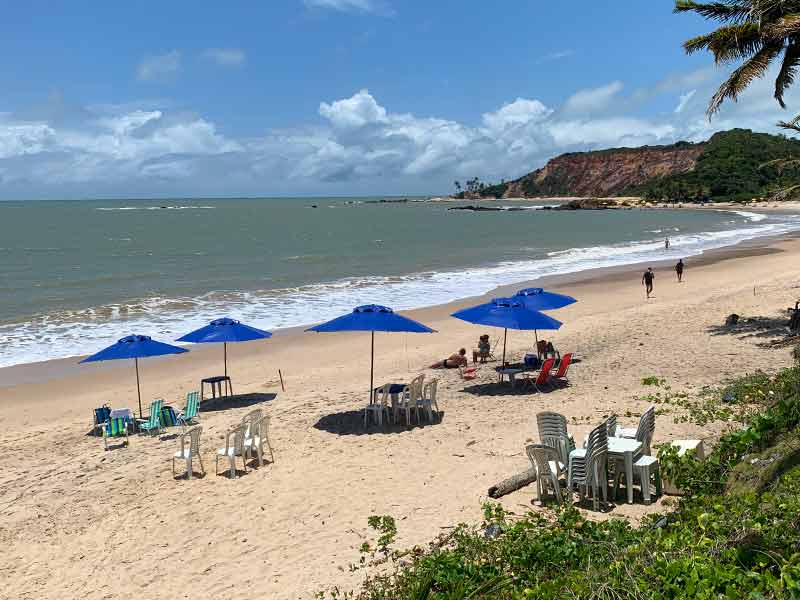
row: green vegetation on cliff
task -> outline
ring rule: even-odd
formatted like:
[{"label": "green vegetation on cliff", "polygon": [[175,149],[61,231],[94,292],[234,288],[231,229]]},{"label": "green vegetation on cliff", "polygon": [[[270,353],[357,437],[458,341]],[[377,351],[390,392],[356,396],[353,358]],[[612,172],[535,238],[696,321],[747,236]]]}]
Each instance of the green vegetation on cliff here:
[{"label": "green vegetation on cliff", "polygon": [[618,195],[627,196],[643,196],[650,199],[672,201],[681,201],[707,198],[716,201],[728,201],[749,200],[756,197],[764,197],[775,191],[797,184],[800,180],[800,168],[784,168],[770,163],[777,160],[800,157],[800,141],[780,136],[753,132],[742,128],[714,134],[706,144],[693,169],[687,172],[670,175],[622,190]]}]

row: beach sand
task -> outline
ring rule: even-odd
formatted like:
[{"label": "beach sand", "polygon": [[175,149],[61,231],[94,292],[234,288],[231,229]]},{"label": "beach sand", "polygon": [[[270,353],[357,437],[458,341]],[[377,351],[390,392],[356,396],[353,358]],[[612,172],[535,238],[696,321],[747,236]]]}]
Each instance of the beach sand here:
[{"label": "beach sand", "polygon": [[[0,597],[9,599],[240,598],[256,594],[274,598],[304,598],[335,585],[352,590],[367,572],[349,572],[348,565],[358,562],[361,543],[375,540],[367,525],[367,516],[388,514],[397,518],[397,547],[427,543],[456,522],[479,522],[488,486],[528,467],[523,446],[536,437],[535,413],[553,409],[579,421],[570,427],[577,441],[612,411],[629,427],[644,408],[642,378],[653,375],[665,378],[674,389],[692,392],[750,370],[774,371],[790,363],[790,351],[759,347],[768,338],[750,333],[722,333],[716,330],[729,313],[785,319],[785,311],[800,295],[800,240],[784,239],[717,251],[688,261],[684,284],[677,284],[670,266],[657,266],[654,298],[646,302],[640,281],[643,265],[585,273],[547,284],[553,290],[574,295],[581,301],[553,314],[566,325],[550,337],[561,352],[574,351],[581,360],[570,372],[571,386],[551,393],[515,394],[496,386],[491,364],[481,368],[477,382],[462,382],[455,371],[429,371],[423,367],[465,345],[469,353],[482,332],[499,339],[503,332],[475,326],[447,317],[455,308],[472,304],[473,300],[408,313],[439,331],[431,335],[380,334],[376,336],[376,383],[404,382],[420,372],[440,379],[438,407],[445,413],[440,423],[409,429],[363,429],[361,409],[366,402],[369,377],[369,335],[278,332],[271,340],[228,347],[229,369],[237,393],[249,395],[258,404],[202,412],[204,478],[173,480],[169,460],[177,445],[172,433],[161,438],[132,436],[129,447],[104,452],[102,440],[88,435],[93,408],[105,403],[136,408],[136,388],[132,364],[75,365],[75,359],[0,369],[0,561],[3,573]],[[254,406],[262,406],[270,416],[275,462],[234,479],[214,475],[214,456],[226,430]],[[200,347],[185,355],[141,361],[142,391],[145,399],[160,397],[179,408],[201,378],[221,371],[221,347]],[[667,415],[657,418],[655,442],[687,437],[713,440],[720,427],[677,424]],[[535,485],[502,498],[506,508],[519,514],[531,507]],[[509,332],[509,354],[519,359],[534,343],[531,332]],[[617,505],[607,516],[638,517],[661,506]],[[277,370],[282,369],[286,391],[281,390]]]}]

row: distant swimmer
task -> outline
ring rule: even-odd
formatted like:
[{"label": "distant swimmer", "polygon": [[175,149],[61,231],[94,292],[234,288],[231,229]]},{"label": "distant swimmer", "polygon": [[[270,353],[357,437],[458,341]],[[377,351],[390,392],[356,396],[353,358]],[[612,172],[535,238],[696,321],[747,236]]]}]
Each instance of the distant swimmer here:
[{"label": "distant swimmer", "polygon": [[649,299],[653,290],[653,284],[655,275],[651,267],[648,267],[647,271],[644,272],[642,279],[642,284],[646,286],[646,291],[647,299]]},{"label": "distant swimmer", "polygon": [[665,246],[665,250],[669,250],[670,246],[670,242],[669,237],[666,237],[665,240],[664,244]]},{"label": "distant swimmer", "polygon": [[684,269],[684,264],[681,258],[675,266],[675,270],[677,275],[677,279],[679,283],[682,282],[682,278]]}]

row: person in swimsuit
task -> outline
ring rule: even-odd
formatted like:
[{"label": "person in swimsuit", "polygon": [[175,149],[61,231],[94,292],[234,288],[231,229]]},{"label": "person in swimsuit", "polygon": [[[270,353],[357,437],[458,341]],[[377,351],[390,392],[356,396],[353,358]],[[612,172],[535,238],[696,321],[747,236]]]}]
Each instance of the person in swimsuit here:
[{"label": "person in swimsuit", "polygon": [[651,267],[648,267],[647,271],[644,272],[642,279],[642,284],[645,285],[647,298],[649,299],[652,292],[653,291],[654,273]]},{"label": "person in swimsuit", "polygon": [[443,360],[430,365],[430,369],[455,368],[467,366],[468,362],[466,355],[466,348],[461,348],[458,352]]},{"label": "person in swimsuit", "polygon": [[491,345],[489,339],[489,335],[485,334],[480,336],[477,350],[473,350],[473,364],[478,362],[479,358],[481,362],[485,362],[491,354]]},{"label": "person in swimsuit", "polygon": [[675,267],[678,282],[682,282],[682,277],[684,269],[684,264],[681,258],[679,260]]}]

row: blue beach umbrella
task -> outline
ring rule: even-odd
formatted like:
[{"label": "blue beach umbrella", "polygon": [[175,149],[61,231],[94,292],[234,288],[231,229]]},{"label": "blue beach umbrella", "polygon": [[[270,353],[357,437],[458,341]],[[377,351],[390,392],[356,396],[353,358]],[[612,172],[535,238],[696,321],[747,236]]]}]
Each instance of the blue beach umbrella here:
[{"label": "blue beach umbrella", "polygon": [[526,308],[517,298],[497,298],[490,302],[454,312],[451,316],[471,323],[504,328],[504,340],[502,364],[505,365],[507,334],[508,329],[521,330],[536,330],[540,329],[553,330],[559,329],[562,323],[540,312]]},{"label": "blue beach umbrella", "polygon": [[559,309],[577,302],[575,298],[569,296],[547,291],[541,288],[527,288],[519,291],[515,294],[514,299],[523,303],[526,308],[539,311],[544,310],[552,310]]},{"label": "blue beach umbrella", "polygon": [[[539,311],[544,310],[552,310],[559,309],[577,302],[575,298],[569,296],[547,291],[541,288],[528,288],[518,291],[513,298],[522,302],[526,308]],[[538,331],[534,329],[535,335],[537,352],[538,354]]]},{"label": "blue beach umbrella", "polygon": [[388,307],[377,305],[364,305],[355,308],[352,312],[308,329],[306,331],[327,333],[334,332],[356,331],[371,332],[370,400],[371,400],[374,387],[374,346],[375,332],[433,333],[434,330],[416,321],[398,314]]},{"label": "blue beach umbrella", "polygon": [[178,338],[178,342],[203,343],[223,343],[224,353],[224,373],[227,378],[227,343],[243,342],[271,338],[272,333],[249,326],[229,318],[221,318],[212,321],[207,325]]},{"label": "blue beach umbrella", "polygon": [[189,351],[183,348],[152,340],[149,336],[137,335],[129,335],[119,340],[114,344],[80,361],[82,363],[128,359],[134,359],[137,383],[137,391],[139,406],[139,415],[142,416],[142,410],[138,363],[138,359],[142,358],[184,353]]}]

